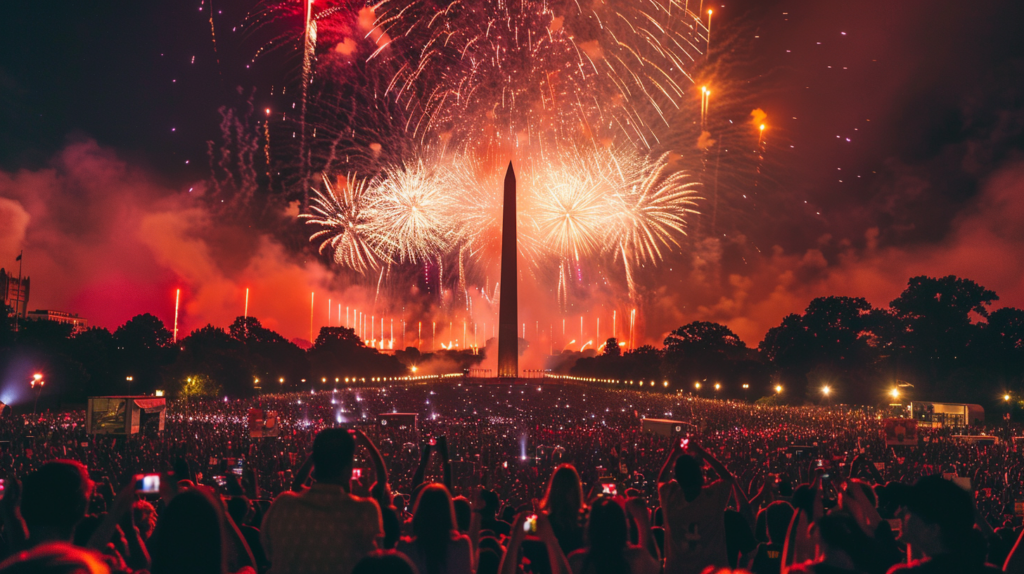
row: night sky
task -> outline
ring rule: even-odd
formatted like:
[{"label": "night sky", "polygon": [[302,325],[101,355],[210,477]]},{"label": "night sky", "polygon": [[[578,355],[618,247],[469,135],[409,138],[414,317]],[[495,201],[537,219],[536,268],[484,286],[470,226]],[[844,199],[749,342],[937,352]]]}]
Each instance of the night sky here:
[{"label": "night sky", "polygon": [[[715,4],[715,29],[747,40],[742,72],[757,88],[750,100],[767,113],[767,185],[752,205],[734,204],[735,223],[714,248],[694,237],[679,255],[682,265],[667,264],[648,280],[653,299],[647,337],[654,342],[667,330],[693,319],[724,321],[752,346],[787,313],[800,311],[815,296],[834,294],[864,296],[877,306],[894,299],[911,275],[960,275],[974,279],[1001,295],[1000,304],[1024,306],[1024,160],[1024,44],[1019,35],[1024,9],[1021,2],[867,2],[734,0]],[[210,172],[206,141],[220,137],[218,107],[238,104],[237,87],[256,88],[255,105],[269,104],[268,87],[294,81],[297,60],[283,56],[245,67],[265,38],[238,28],[251,4],[214,1],[217,52],[213,50],[207,2],[14,2],[0,19],[0,265],[10,268],[21,249],[33,282],[31,307],[74,311],[109,329],[137,313],[149,311],[170,322],[175,287],[187,292],[185,328],[227,323],[237,314],[238,290],[250,285],[274,301],[254,305],[256,315],[289,337],[308,336],[308,291],[347,292],[302,244],[304,230],[284,213],[271,221],[225,223],[190,200],[189,189],[197,189]]]}]

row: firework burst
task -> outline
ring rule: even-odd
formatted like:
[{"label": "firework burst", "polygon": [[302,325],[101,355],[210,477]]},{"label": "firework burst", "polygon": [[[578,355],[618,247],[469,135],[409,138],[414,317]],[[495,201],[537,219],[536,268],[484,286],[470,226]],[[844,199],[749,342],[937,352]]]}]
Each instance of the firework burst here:
[{"label": "firework burst", "polygon": [[386,170],[375,187],[371,207],[375,215],[374,226],[374,241],[378,250],[399,263],[416,263],[427,262],[448,251],[452,246],[457,225],[453,221],[451,195],[439,184],[438,167],[421,158],[397,168]]},{"label": "firework burst", "polygon": [[321,226],[320,230],[311,235],[310,242],[321,241],[319,250],[322,255],[328,249],[335,262],[362,274],[378,269],[383,261],[379,254],[372,246],[372,239],[376,236],[373,223],[376,219],[366,201],[367,180],[347,175],[337,191],[325,174],[323,176],[324,192],[314,189],[309,213],[300,215],[309,225]]}]

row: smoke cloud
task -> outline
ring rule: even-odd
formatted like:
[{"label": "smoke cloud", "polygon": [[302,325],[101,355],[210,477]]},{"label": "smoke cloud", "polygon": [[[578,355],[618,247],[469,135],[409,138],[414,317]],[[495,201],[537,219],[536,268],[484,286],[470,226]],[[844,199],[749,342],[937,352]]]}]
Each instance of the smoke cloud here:
[{"label": "smoke cloud", "polygon": [[[316,258],[291,252],[275,237],[242,224],[221,222],[198,198],[203,186],[171,190],[91,140],[68,144],[45,169],[0,172],[0,261],[13,263],[18,251],[25,250],[24,273],[32,278],[30,307],[77,312],[95,325],[113,329],[136,314],[150,312],[172,327],[175,289],[182,289],[179,336],[210,323],[224,327],[243,312],[246,287],[250,289],[249,314],[289,338],[310,338],[310,295],[314,293],[313,335],[328,322],[328,299],[331,324],[344,323],[344,314],[383,308],[373,286],[354,285]],[[878,227],[865,229],[862,236],[846,239],[822,236],[814,248],[792,253],[777,247],[761,253],[742,237],[697,239],[645,280],[649,290],[637,319],[637,342],[660,343],[669,331],[692,320],[722,321],[753,346],[788,313],[801,312],[813,297],[831,295],[864,296],[875,306],[885,305],[902,291],[909,276],[954,274],[975,280],[1002,295],[1001,304],[1024,306],[1024,229],[1024,163],[1002,168],[987,180],[980,195],[956,218],[947,236],[937,243],[897,246],[882,246]],[[592,349],[612,335],[612,310],[620,340],[628,336],[630,303],[603,284],[575,298],[590,301],[589,309],[559,312],[554,294],[530,273],[522,272],[520,315],[530,346],[519,363],[522,369],[541,368],[549,351],[578,350],[590,339]],[[414,279],[401,301],[390,302],[383,331],[388,335],[394,318],[395,348],[401,347],[401,316],[409,318],[405,344],[416,344],[417,321],[422,321],[422,352],[459,340],[462,348],[474,340],[482,347],[496,329],[496,310],[483,295],[471,291],[477,334],[459,318],[439,318],[439,303],[421,295]],[[375,314],[375,334],[380,338],[380,316]],[[431,337],[432,321],[437,321],[437,337]],[[493,368],[493,357],[480,367]]]}]

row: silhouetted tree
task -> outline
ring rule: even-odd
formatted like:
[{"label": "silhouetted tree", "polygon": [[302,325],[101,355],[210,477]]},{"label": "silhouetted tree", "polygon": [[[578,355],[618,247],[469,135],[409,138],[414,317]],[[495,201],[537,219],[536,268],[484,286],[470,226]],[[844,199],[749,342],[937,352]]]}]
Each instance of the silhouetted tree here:
[{"label": "silhouetted tree", "polygon": [[193,332],[179,342],[180,351],[175,362],[167,370],[173,380],[179,383],[189,377],[203,377],[203,388],[211,389],[215,388],[227,395],[236,397],[253,395],[255,391],[253,364],[249,359],[243,343],[228,334],[222,329],[210,324]]},{"label": "silhouetted tree", "polygon": [[133,376],[132,393],[150,393],[163,386],[162,370],[173,362],[178,350],[171,342],[172,334],[159,319],[150,314],[142,314],[134,317],[116,330],[113,335],[116,348],[117,368],[115,378],[125,381],[126,376]]},{"label": "silhouetted tree", "polygon": [[602,356],[612,357],[616,357],[621,356],[622,352],[619,344],[616,338],[613,337],[606,340],[602,354]]},{"label": "silhouetted tree", "polygon": [[889,304],[894,314],[901,321],[901,328],[896,337],[896,377],[914,383],[918,399],[927,393],[938,394],[951,399],[957,397],[967,398],[975,393],[968,387],[978,384],[985,384],[984,378],[975,376],[982,371],[980,348],[974,345],[983,328],[981,321],[989,316],[988,307],[999,298],[995,293],[970,280],[952,276],[937,278],[918,276],[910,279],[904,292]]},{"label": "silhouetted tree", "polygon": [[663,374],[672,384],[674,388],[694,389],[694,383],[701,382],[703,388],[708,389],[716,382],[721,382],[727,387],[723,396],[740,396],[739,387],[743,382],[760,386],[764,377],[758,374],[761,370],[756,353],[749,349],[728,327],[714,322],[696,321],[675,329],[665,340],[664,359],[662,367]]},{"label": "silhouetted tree", "polygon": [[868,401],[885,391],[872,385],[878,378],[876,347],[871,345],[877,339],[871,333],[873,322],[871,305],[863,298],[841,297],[823,297],[812,300],[803,315],[790,315],[784,318],[781,326],[770,329],[759,347],[772,364],[777,376],[784,381],[791,397],[804,393],[813,400],[821,399],[820,390],[825,384],[838,396],[845,400],[851,399]]},{"label": "silhouetted tree", "polygon": [[247,361],[250,367],[249,374],[251,382],[255,388],[255,380],[259,379],[262,392],[274,392],[294,390],[300,387],[301,379],[310,377],[309,358],[306,352],[281,335],[262,326],[258,319],[251,317],[238,317],[229,328],[231,336],[243,344]]},{"label": "silhouetted tree", "polygon": [[407,369],[394,356],[383,354],[372,348],[366,347],[360,338],[356,336],[353,329],[344,327],[322,327],[313,346],[308,352],[312,377],[318,382],[325,378],[332,381],[336,378],[352,377],[393,376],[404,375]]}]

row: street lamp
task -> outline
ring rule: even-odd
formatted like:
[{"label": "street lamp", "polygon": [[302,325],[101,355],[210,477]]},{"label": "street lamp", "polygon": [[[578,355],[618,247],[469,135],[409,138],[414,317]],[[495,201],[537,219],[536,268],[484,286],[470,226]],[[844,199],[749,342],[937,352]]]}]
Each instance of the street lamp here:
[{"label": "street lamp", "polygon": [[34,403],[33,415],[35,415],[37,412],[38,401],[44,386],[45,382],[42,378],[41,374],[35,373],[30,383],[30,388],[36,391],[36,397]]},{"label": "street lamp", "polygon": [[697,391],[699,391],[701,388],[701,383],[699,382],[695,382],[694,386]]},{"label": "street lamp", "polygon": [[774,389],[776,393],[780,393],[783,391],[783,387],[780,385],[776,385],[774,388]]},{"label": "street lamp", "polygon": [[131,392],[131,387],[133,380],[133,376],[128,375],[130,376],[126,376],[127,385],[128,389],[128,393],[130,396]]},{"label": "street lamp", "polygon": [[279,379],[279,383],[282,384],[284,384],[285,380],[284,377],[280,377]]},{"label": "street lamp", "polygon": [[890,392],[891,397],[895,400],[899,399],[900,395],[900,392],[898,388],[894,387],[893,387]]}]

